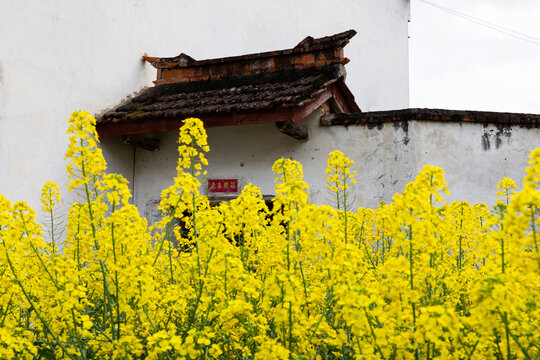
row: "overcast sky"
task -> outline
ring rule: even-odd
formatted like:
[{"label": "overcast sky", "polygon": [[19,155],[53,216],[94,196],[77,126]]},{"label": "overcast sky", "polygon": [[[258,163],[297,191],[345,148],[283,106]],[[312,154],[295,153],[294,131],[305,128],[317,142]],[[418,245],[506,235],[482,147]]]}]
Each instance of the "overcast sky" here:
[{"label": "overcast sky", "polygon": [[[454,15],[419,0],[411,0],[410,47],[410,107],[422,107],[536,113],[540,114],[540,0],[424,0],[472,17],[478,22],[485,21],[486,27],[463,19],[459,15]],[[494,30],[495,25],[518,32],[512,35],[527,39],[527,41],[505,35],[501,31],[510,32],[504,29]]]}]

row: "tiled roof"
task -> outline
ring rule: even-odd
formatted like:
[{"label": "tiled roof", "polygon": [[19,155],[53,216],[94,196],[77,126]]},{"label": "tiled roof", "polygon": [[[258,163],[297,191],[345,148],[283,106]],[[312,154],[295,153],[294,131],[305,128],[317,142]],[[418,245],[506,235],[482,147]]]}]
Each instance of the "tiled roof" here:
[{"label": "tiled roof", "polygon": [[515,125],[528,128],[535,127],[540,127],[540,114],[535,114],[513,113],[463,110],[431,109],[425,108],[410,108],[412,109],[392,110],[384,111],[362,112],[347,114],[333,114],[321,116],[320,124],[325,126],[338,125],[376,125],[391,122],[416,121],[451,122],[490,124],[505,126]]},{"label": "tiled roof", "polygon": [[345,83],[345,65],[349,60],[343,56],[343,47],[356,32],[350,31],[317,39],[308,37],[292,49],[224,58],[197,61],[184,54],[171,58],[144,57],[158,70],[156,86],[144,90],[134,98],[99,117],[97,128],[100,135],[123,135],[177,129],[185,117],[199,117],[205,122],[205,126],[222,126],[262,122],[290,122],[294,125],[331,98],[341,112],[360,111]]},{"label": "tiled roof", "polygon": [[203,81],[192,83],[178,83],[162,84],[145,90],[127,104],[105,114],[101,119],[101,123],[144,120],[151,118],[179,118],[193,116],[200,116],[211,113],[228,113],[232,112],[265,110],[277,107],[289,107],[302,105],[306,101],[312,98],[343,75],[343,65],[335,64],[321,68],[268,73],[217,80]]}]

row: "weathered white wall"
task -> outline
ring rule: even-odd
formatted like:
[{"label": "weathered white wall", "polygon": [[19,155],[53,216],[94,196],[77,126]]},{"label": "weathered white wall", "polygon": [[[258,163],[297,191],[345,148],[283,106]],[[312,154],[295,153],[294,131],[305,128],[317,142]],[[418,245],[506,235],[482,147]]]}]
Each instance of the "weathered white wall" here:
[{"label": "weathered white wall", "polygon": [[484,202],[493,205],[498,197],[495,192],[498,182],[505,177],[510,177],[516,182],[518,189],[522,189],[522,184],[531,151],[540,146],[540,128],[527,129],[516,126],[507,127],[485,126],[483,124],[411,122],[409,126],[409,132],[417,145],[416,157],[417,169],[421,169],[423,165],[428,164],[441,167],[446,171],[446,178],[449,184],[450,195],[448,199],[454,201],[468,201],[472,203]]},{"label": "weathered white wall", "polygon": [[[359,33],[344,50],[351,61],[347,66],[349,75],[347,81],[363,110],[404,108],[408,106],[408,64],[407,41],[408,0],[294,0],[228,0],[180,0],[91,0],[1,0],[0,5],[0,191],[13,201],[30,200],[31,205],[38,207],[40,187],[47,179],[65,184],[63,154],[66,146],[65,121],[73,110],[84,109],[94,114],[115,105],[126,96],[152,84],[156,70],[139,60],[145,52],[153,56],[174,56],[183,51],[197,59],[202,59],[290,48],[308,35],[319,37],[354,28]],[[107,157],[120,166],[116,170],[127,171],[132,160],[132,154],[108,141],[105,147]],[[128,179],[133,175],[126,173]]]},{"label": "weathered white wall", "polygon": [[[483,202],[493,205],[497,197],[495,193],[497,184],[503,177],[512,177],[519,186],[522,182],[529,153],[539,145],[540,129],[526,129],[518,127],[501,128],[468,123],[445,123],[414,121],[407,123],[387,123],[376,128],[361,125],[320,127],[318,123],[318,111],[303,122],[310,130],[310,140],[299,141],[278,132],[273,124],[251,125],[208,129],[210,150],[208,157],[210,163],[207,178],[238,178],[241,187],[250,182],[260,187],[264,195],[276,194],[273,189],[275,176],[270,172],[273,162],[282,157],[289,157],[302,163],[306,180],[310,186],[310,200],[318,204],[328,203],[325,171],[329,152],[338,149],[355,161],[353,169],[357,171],[357,184],[351,189],[356,199],[355,206],[376,207],[380,201],[390,202],[395,192],[402,192],[406,184],[414,179],[423,166],[428,164],[442,167],[445,171],[451,194],[445,198],[449,201],[464,200],[474,203]],[[161,190],[169,186],[175,173],[177,153],[177,133],[152,134],[160,139],[162,146],[158,152],[137,151],[135,182],[135,200],[139,208],[146,208],[147,203],[158,198]],[[203,178],[203,189],[207,185]]]}]

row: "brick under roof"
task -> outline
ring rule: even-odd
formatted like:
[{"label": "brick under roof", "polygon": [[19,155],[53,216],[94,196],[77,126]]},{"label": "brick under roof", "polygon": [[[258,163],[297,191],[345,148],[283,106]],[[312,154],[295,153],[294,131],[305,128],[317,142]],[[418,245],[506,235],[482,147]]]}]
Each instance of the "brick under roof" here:
[{"label": "brick under roof", "polygon": [[308,36],[293,48],[289,49],[205,60],[196,60],[183,53],[175,57],[167,58],[161,58],[146,56],[142,57],[158,70],[156,84],[175,82],[182,82],[217,79],[227,77],[257,74],[261,73],[323,66],[334,63],[346,64],[350,59],[343,57],[343,48],[356,33],[354,29],[333,35],[316,39]]},{"label": "brick under roof", "polygon": [[344,66],[349,60],[343,56],[343,48],[356,33],[353,29],[342,33],[317,39],[307,37],[292,49],[239,56],[197,61],[185,54],[172,58],[158,58],[145,56],[145,60],[158,69],[156,86],[144,90],[125,104],[107,112],[98,119],[98,131],[101,136],[130,134],[177,129],[184,118],[193,116],[202,118],[206,126],[221,126],[261,122],[290,122],[295,124],[331,98],[342,113],[360,111],[344,81],[346,72]]}]

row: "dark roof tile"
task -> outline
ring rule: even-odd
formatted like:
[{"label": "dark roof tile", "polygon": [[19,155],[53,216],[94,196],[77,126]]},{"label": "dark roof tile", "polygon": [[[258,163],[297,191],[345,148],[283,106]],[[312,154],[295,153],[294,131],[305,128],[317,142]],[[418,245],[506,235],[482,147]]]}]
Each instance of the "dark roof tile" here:
[{"label": "dark roof tile", "polygon": [[469,123],[492,124],[502,126],[508,126],[515,125],[525,127],[540,127],[540,114],[509,113],[484,111],[458,110],[415,108],[407,109],[366,112],[362,112],[347,114],[335,114],[325,115],[321,117],[320,124],[325,126],[338,125],[371,125],[392,122],[421,121],[446,122],[458,122]]},{"label": "dark roof tile", "polygon": [[262,110],[277,107],[299,106],[302,102],[310,99],[324,88],[344,75],[344,67],[340,64],[333,64],[324,67],[251,75],[226,79],[195,82],[162,84],[145,90],[126,104],[104,114],[97,122],[101,123],[148,119],[149,118],[173,118],[186,116],[198,116],[209,113]]}]

